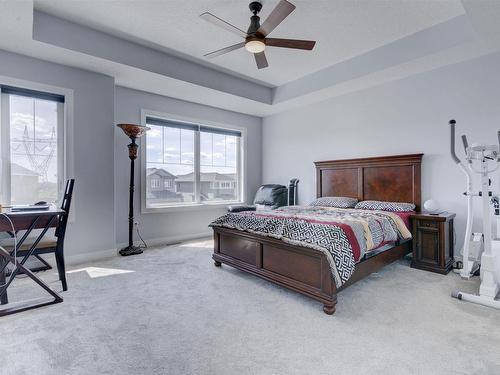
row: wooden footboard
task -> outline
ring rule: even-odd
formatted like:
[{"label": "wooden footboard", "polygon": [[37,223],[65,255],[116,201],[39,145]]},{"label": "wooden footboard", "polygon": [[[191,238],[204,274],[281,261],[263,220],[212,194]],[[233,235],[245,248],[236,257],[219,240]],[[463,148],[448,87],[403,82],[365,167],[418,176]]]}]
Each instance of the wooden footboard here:
[{"label": "wooden footboard", "polygon": [[410,250],[409,243],[398,246],[358,263],[356,270],[349,281],[338,290],[332,278],[329,264],[325,255],[317,250],[287,244],[279,240],[236,230],[223,228],[214,228],[214,252],[213,257],[216,267],[223,263],[252,274],[308,296],[323,303],[323,309],[326,314],[334,314],[337,301],[337,292],[384,266],[400,258]]}]

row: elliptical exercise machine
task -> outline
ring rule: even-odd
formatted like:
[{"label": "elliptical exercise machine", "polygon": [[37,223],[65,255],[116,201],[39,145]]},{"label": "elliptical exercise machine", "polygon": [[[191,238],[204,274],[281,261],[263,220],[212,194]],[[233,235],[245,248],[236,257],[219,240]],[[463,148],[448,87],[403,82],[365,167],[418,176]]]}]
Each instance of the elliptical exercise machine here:
[{"label": "elliptical exercise machine", "polygon": [[[477,270],[479,266],[477,262],[480,255],[480,274],[481,282],[478,295],[456,291],[452,292],[452,297],[466,301],[500,309],[500,301],[495,299],[499,291],[500,275],[496,262],[497,253],[500,258],[500,213],[498,209],[498,197],[490,190],[491,182],[489,175],[496,171],[500,165],[500,130],[497,134],[499,145],[469,144],[465,135],[462,136],[466,157],[466,163],[462,162],[455,153],[455,120],[450,120],[451,142],[450,147],[451,157],[467,177],[467,189],[464,193],[467,197],[467,220],[465,238],[463,250],[463,267],[460,273],[462,278],[469,279]],[[473,213],[473,197],[480,197],[482,202],[483,233],[472,233]],[[490,203],[494,203],[497,226],[497,233],[493,239]],[[481,191],[474,193],[473,188],[473,177],[475,172],[481,176]]]}]

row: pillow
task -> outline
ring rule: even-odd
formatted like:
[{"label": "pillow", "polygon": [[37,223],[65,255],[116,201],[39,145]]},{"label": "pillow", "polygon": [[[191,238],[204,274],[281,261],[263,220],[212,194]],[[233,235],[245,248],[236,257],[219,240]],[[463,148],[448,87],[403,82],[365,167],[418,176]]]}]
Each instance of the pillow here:
[{"label": "pillow", "polygon": [[379,210],[397,212],[405,212],[414,211],[416,207],[413,203],[390,202],[380,201],[366,200],[368,201],[363,201],[356,204],[355,209]]},{"label": "pillow", "polygon": [[354,208],[358,201],[356,198],[342,197],[322,197],[317,199],[310,203],[310,206],[321,206],[325,207],[346,208]]}]

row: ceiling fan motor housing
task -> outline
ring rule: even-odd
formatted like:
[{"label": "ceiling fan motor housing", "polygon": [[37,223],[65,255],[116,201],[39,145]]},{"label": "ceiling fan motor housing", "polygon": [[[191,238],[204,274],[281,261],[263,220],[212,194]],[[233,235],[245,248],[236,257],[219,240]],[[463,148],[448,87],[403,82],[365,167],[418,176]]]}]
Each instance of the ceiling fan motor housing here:
[{"label": "ceiling fan motor housing", "polygon": [[257,35],[250,35],[245,38],[245,43],[247,43],[253,41],[257,41],[261,42],[265,44],[265,38],[262,37]]},{"label": "ceiling fan motor housing", "polygon": [[251,22],[249,27],[247,31],[248,34],[256,34],[257,31],[260,27],[260,17],[256,15],[255,15],[251,17]]},{"label": "ceiling fan motor housing", "polygon": [[249,4],[249,7],[253,14],[250,25],[247,31],[248,34],[255,34],[260,27],[260,18],[257,14],[259,13],[262,8],[262,4],[259,2],[253,2]]}]

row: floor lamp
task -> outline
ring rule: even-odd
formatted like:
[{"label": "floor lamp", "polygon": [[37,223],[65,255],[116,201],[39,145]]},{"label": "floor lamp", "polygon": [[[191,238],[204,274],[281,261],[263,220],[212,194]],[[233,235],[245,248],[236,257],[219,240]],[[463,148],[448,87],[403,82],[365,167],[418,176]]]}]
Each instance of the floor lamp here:
[{"label": "floor lamp", "polygon": [[129,197],[129,215],[128,222],[129,220],[128,237],[128,245],[119,251],[120,255],[125,256],[140,254],[143,252],[142,247],[134,246],[133,243],[134,208],[133,204],[134,194],[134,162],[137,157],[138,146],[136,142],[136,139],[144,135],[150,128],[145,126],[130,124],[118,124],[117,126],[121,128],[126,135],[132,140],[128,147],[130,163],[130,174]]}]

